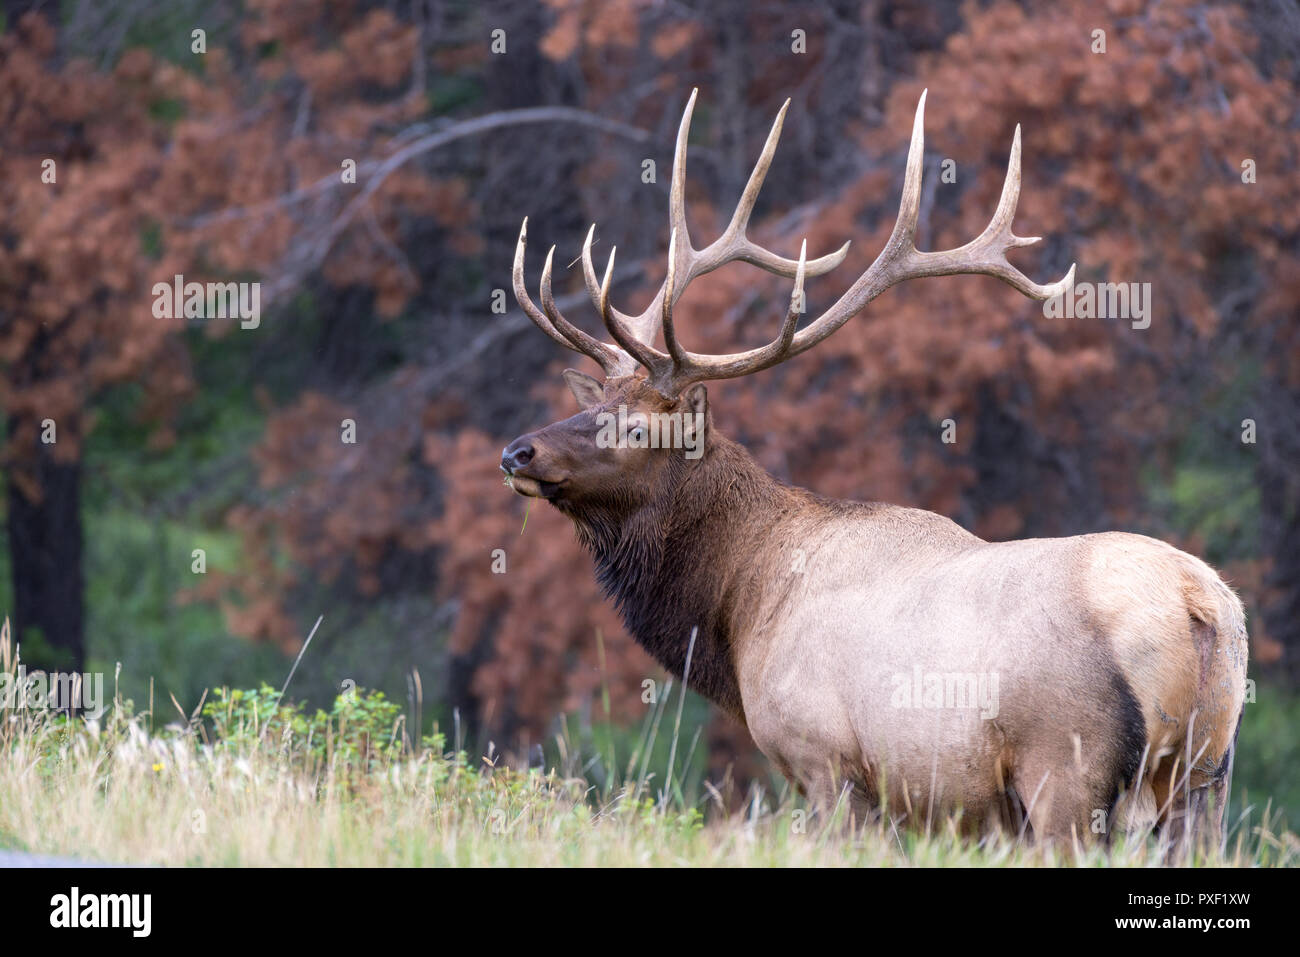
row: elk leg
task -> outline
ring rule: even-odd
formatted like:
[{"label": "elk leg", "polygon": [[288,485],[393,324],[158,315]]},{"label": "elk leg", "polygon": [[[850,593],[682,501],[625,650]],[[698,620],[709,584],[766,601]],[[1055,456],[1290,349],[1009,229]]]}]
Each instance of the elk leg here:
[{"label": "elk leg", "polygon": [[1036,760],[1027,756],[1013,772],[1013,786],[1024,802],[1031,832],[1035,841],[1047,843],[1063,843],[1067,846],[1086,843],[1094,839],[1093,822],[1097,811],[1106,812],[1110,801],[1100,797],[1100,791],[1071,760]]}]

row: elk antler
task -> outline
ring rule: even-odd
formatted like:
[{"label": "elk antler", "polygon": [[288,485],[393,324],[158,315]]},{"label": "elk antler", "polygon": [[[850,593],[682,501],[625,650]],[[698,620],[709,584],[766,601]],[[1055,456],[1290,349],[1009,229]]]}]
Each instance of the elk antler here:
[{"label": "elk antler", "polygon": [[[599,342],[564,319],[549,300],[550,254],[542,278],[543,314],[528,296],[522,277],[527,218],[521,230],[513,266],[513,285],[517,300],[531,320],[559,344],[591,357],[600,364],[608,376],[633,374],[639,364],[652,372],[672,365],[672,356],[656,349],[652,343],[662,327],[670,350],[678,350],[671,326],[671,307],[691,280],[731,261],[745,261],[778,275],[792,278],[802,267],[808,275],[820,275],[838,266],[848,253],[848,242],[836,252],[804,264],[780,256],[752,242],[746,234],[750,216],[775,151],[790,100],[781,108],[726,230],[703,251],[691,248],[685,213],[685,167],[690,125],[698,90],[693,90],[681,120],[676,142],[669,206],[670,264],[667,278],[646,310],[638,316],[628,316],[607,304],[614,257],[612,248],[603,283],[598,281],[591,254],[595,225],[588,231],[582,257],[585,281],[593,303],[597,305],[615,343]],[[683,276],[680,287],[674,291],[674,277]]]},{"label": "elk antler", "polygon": [[[1020,191],[1021,128],[1017,124],[1001,198],[991,221],[981,235],[960,248],[924,253],[914,247],[921,192],[921,170],[924,142],[925,90],[917,106],[898,217],[888,242],[873,263],[835,303],[803,329],[796,332],[805,275],[820,275],[843,261],[849,245],[828,256],[806,263],[806,242],[798,261],[787,260],[753,244],[745,234],[750,213],[772,158],[789,101],[782,108],[729,225],[720,238],[700,252],[690,246],[684,211],[684,180],[686,141],[696,93],[692,93],[679,130],[670,197],[670,242],[666,280],[648,309],[637,317],[626,316],[609,305],[608,294],[614,256],[611,252],[603,283],[597,285],[590,252],[594,225],[584,244],[582,260],[588,290],[617,346],[597,341],[569,324],[554,308],[549,289],[550,255],[542,279],[543,305],[552,324],[548,327],[527,296],[522,283],[523,231],[515,257],[515,292],[527,314],[555,340],[597,360],[609,375],[630,375],[638,363],[648,370],[650,383],[670,398],[695,381],[738,377],[767,368],[806,351],[827,337],[889,287],[912,278],[960,274],[983,274],[997,277],[1033,299],[1044,300],[1059,295],[1074,285],[1074,264],[1063,279],[1045,286],[1036,284],[1007,261],[1005,251],[1039,241],[1039,237],[1017,237],[1011,229]],[[778,337],[763,347],[726,355],[707,355],[688,352],[679,345],[672,319],[672,307],[692,279],[734,259],[749,262],[771,272],[796,279],[790,307]],[[668,353],[659,352],[651,343],[661,329]]]}]

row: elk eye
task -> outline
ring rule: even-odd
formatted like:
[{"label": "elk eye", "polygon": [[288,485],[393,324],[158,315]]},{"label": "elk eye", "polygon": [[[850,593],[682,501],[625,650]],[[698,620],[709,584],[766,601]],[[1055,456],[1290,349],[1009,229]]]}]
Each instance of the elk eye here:
[{"label": "elk eye", "polygon": [[645,430],[643,426],[638,426],[632,429],[631,435],[633,439],[639,442],[644,438]]}]

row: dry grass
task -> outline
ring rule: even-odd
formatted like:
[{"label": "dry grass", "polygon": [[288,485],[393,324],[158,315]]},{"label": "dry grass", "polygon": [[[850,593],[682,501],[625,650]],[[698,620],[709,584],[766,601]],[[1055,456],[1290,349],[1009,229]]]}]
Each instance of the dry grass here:
[{"label": "dry grass", "polygon": [[[48,713],[0,709],[0,847],[110,862],[203,866],[646,865],[691,866],[1007,866],[1060,864],[1071,856],[1004,837],[974,843],[958,839],[950,827],[928,837],[876,823],[856,828],[841,820],[810,819],[793,801],[777,801],[756,791],[742,814],[724,814],[710,798],[700,807],[652,793],[653,779],[596,789],[574,773],[576,756],[568,773],[509,769],[461,754],[445,754],[439,738],[413,745],[403,736],[403,719],[381,708],[369,716],[392,724],[386,735],[365,726],[364,698],[315,722],[298,720],[250,696],[237,701],[229,695],[208,708],[208,720],[195,713],[154,731],[150,714],[132,715],[120,700],[96,723]],[[1196,853],[1189,863],[1236,866],[1286,866],[1298,863],[1300,843],[1293,833],[1271,831],[1267,814],[1245,813],[1233,825],[1227,854]],[[1161,866],[1167,851],[1153,838],[1085,850],[1075,862],[1092,866]],[[0,633],[0,667],[11,672],[16,665],[6,630]]]}]

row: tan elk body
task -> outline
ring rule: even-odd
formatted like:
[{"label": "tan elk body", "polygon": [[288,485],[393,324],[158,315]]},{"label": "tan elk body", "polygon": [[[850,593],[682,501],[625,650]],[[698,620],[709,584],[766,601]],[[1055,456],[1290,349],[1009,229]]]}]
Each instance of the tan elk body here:
[{"label": "tan elk body", "polygon": [[[523,287],[524,224],[515,258],[514,290],[527,315],[555,341],[596,360],[607,374],[604,383],[569,369],[565,374],[583,412],[511,442],[501,463],[517,493],[545,498],[570,518],[632,634],[665,667],[688,682],[745,724],[763,753],[820,808],[847,798],[860,813],[879,809],[919,827],[956,812],[970,832],[1025,817],[1036,838],[1080,838],[1125,827],[1164,826],[1176,835],[1204,820],[1220,829],[1245,687],[1246,633],[1242,603],[1212,569],[1194,557],[1149,537],[1120,532],[989,544],[938,514],[893,505],[829,500],[774,480],[738,445],[714,431],[703,381],[745,375],[784,361],[823,340],[889,286],[906,279],[963,273],[995,275],[1036,300],[1059,295],[1072,284],[1074,270],[1048,287],[1033,283],[1006,261],[1005,250],[1033,242],[1010,231],[1020,187],[1020,135],[1017,129],[1001,201],[985,233],[959,250],[924,253],[913,246],[920,197],[924,93],[916,114],[899,217],[884,251],[837,303],[797,330],[804,278],[834,269],[848,249],[811,261],[785,259],[751,243],[745,229],[784,120],[783,107],[727,230],[702,251],[690,246],[683,207],[686,143],[695,97],[693,93],[679,130],[671,190],[668,276],[647,311],[628,317],[608,304],[613,254],[602,283],[596,279],[589,232],[582,256],[587,286],[615,342],[600,342],[567,321],[554,305],[548,254],[538,309]],[[699,355],[681,348],[672,320],[672,306],[691,279],[736,259],[796,280],[781,334],[767,346],[728,356]],[[657,415],[695,415],[703,425],[702,454],[599,440],[620,409],[631,431],[653,427]]]}]

